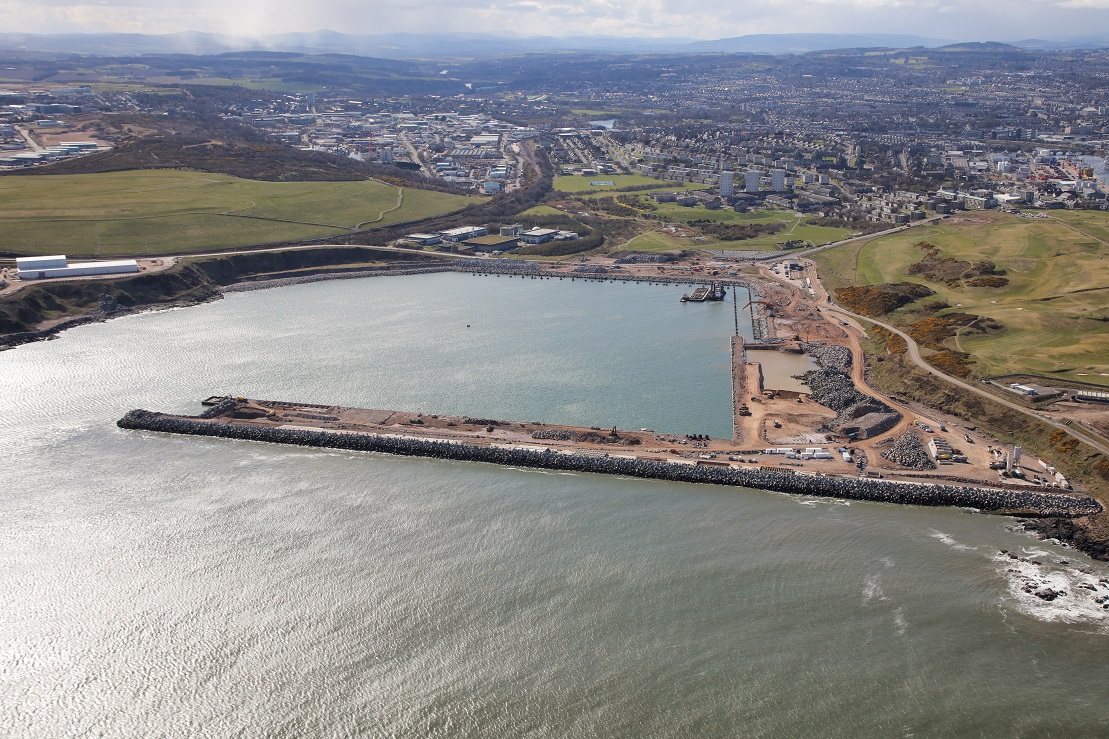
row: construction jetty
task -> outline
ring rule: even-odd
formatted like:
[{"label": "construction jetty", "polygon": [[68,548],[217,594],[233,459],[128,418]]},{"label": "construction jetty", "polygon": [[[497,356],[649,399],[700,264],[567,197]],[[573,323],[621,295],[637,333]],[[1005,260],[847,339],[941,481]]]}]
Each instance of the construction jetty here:
[{"label": "construction jetty", "polygon": [[[707,438],[694,434],[681,439],[644,429],[637,432],[502,421],[493,419],[418,414],[228,397],[212,397],[210,407],[198,416],[174,415],[134,409],[116,423],[121,428],[389,454],[614,475],[679,482],[740,486],[792,494],[932,506],[954,506],[1024,516],[1079,517],[1101,512],[1101,506],[1089,496],[1060,492],[1002,489],[961,484],[911,483],[851,476],[808,475],[789,468],[765,466],[731,456],[727,461],[717,459]],[[694,452],[685,450],[692,439]]]},{"label": "construction jetty", "polygon": [[683,295],[679,302],[712,302],[725,300],[726,295],[726,291],[720,282],[714,282],[709,286],[703,286],[696,288],[692,294]]},{"label": "construction jetty", "polygon": [[732,410],[733,414],[733,436],[736,440],[759,441],[758,428],[762,419],[760,414],[757,418],[752,412],[748,404],[749,396],[752,403],[759,402],[757,398],[763,394],[763,378],[761,364],[747,362],[746,349],[749,348],[741,335],[731,337]]}]

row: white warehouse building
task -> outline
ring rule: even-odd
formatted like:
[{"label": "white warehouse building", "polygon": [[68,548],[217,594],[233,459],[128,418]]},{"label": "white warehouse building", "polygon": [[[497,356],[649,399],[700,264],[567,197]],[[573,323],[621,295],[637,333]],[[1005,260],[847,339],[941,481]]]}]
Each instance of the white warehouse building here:
[{"label": "white warehouse building", "polygon": [[52,256],[16,258],[18,277],[22,280],[117,274],[136,273],[140,271],[136,260],[97,261],[69,264],[65,255],[56,255]]}]

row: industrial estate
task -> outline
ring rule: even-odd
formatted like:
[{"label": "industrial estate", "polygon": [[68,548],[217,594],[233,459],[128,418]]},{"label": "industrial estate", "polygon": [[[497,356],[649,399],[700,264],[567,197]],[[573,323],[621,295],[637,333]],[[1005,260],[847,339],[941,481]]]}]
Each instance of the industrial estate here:
[{"label": "industrial estate", "polygon": [[314,280],[455,271],[528,280],[638,281],[668,284],[694,318],[702,303],[731,303],[736,329],[731,342],[732,438],[707,438],[692,428],[640,431],[467,417],[462,407],[431,414],[236,397],[234,388],[213,388],[212,409],[195,418],[134,411],[119,424],[135,428],[760,487],[787,492],[966,507],[1035,517],[1029,526],[1109,559],[1109,412],[1108,213],[1109,53],[1031,50],[1001,45],[960,45],[935,49],[857,49],[785,55],[563,55],[404,63],[352,57],[339,72],[306,55],[152,56],[122,79],[114,59],[52,57],[45,77],[41,55],[4,52],[9,70],[0,93],[0,234],[0,330],[7,347],[51,336],[70,326],[146,308],[216,299],[224,292]]}]

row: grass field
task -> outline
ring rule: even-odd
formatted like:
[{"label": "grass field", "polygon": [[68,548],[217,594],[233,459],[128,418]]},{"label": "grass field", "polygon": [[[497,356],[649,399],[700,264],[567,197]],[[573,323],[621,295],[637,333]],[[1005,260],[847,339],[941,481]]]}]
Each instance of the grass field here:
[{"label": "grass field", "polygon": [[[654,185],[659,189],[674,190],[673,186],[666,185],[666,181],[639,175],[598,175],[594,176],[560,176],[555,178],[553,186],[555,190],[563,192],[592,192],[615,191],[623,187]],[[708,185],[693,183],[687,183],[682,187],[677,189],[693,190],[698,189],[708,189]],[[613,186],[594,186],[589,183],[598,181],[613,182]]]},{"label": "grass field", "polygon": [[651,231],[639,235],[618,247],[619,251],[628,250],[656,252],[690,249],[707,249],[706,240],[695,240],[687,238],[677,238],[658,231]]},{"label": "grass field", "polygon": [[567,215],[564,211],[548,206],[542,205],[536,205],[520,213],[519,216],[536,216],[559,215]]},{"label": "grass field", "polygon": [[169,171],[137,171],[89,175],[64,175],[0,178],[0,250],[22,254],[63,253],[72,256],[92,256],[98,252],[103,256],[167,253],[323,237],[448,212],[471,202],[466,197],[405,188],[398,207],[399,188],[371,181],[288,183],[261,182],[208,173]]},{"label": "grass field", "polygon": [[715,211],[702,208],[688,208],[669,203],[662,203],[654,213],[662,215],[669,221],[680,223],[703,219],[727,223],[768,223],[781,222],[785,227],[782,231],[739,241],[722,241],[712,238],[677,238],[656,232],[639,236],[632,243],[620,248],[638,248],[661,251],[676,249],[719,249],[756,251],[773,250],[776,244],[790,240],[803,240],[818,246],[845,237],[848,232],[843,229],[806,225],[806,218],[789,212],[760,210],[746,213],[738,213],[729,209]]},{"label": "grass field", "polygon": [[[938,294],[919,302],[946,300],[953,310],[991,317],[1005,328],[992,333],[957,336],[947,342],[954,348],[971,353],[978,361],[976,373],[984,376],[1017,372],[1063,377],[1109,385],[1109,214],[1094,212],[1052,212],[1048,219],[1033,219],[993,212],[961,215],[939,223],[880,238],[846,245],[816,255],[825,285],[832,293],[838,286],[907,281],[923,283]],[[988,259],[1005,271],[1010,284],[1001,288],[953,286],[907,274],[908,266],[921,260],[924,252],[912,245],[925,240],[939,247],[941,256],[971,262]],[[919,306],[912,304],[890,316],[905,324],[921,317]]]}]

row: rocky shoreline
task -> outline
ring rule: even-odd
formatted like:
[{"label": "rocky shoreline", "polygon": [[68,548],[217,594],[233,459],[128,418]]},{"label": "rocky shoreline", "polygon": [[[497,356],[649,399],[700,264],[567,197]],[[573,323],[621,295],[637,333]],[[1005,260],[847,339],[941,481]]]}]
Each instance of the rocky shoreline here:
[{"label": "rocky shoreline", "polygon": [[1091,515],[1102,510],[1100,505],[1088,496],[1032,491],[999,490],[955,485],[929,485],[856,478],[808,476],[781,470],[753,470],[683,464],[621,457],[558,453],[548,450],[507,448],[373,434],[345,433],[206,421],[222,412],[218,406],[197,417],[173,416],[145,410],[132,410],[116,423],[120,428],[370,452],[536,468],[615,475],[680,482],[739,486],[792,494],[891,503],[972,508],[982,511],[1036,517],[1068,518]]},{"label": "rocky shoreline", "polygon": [[[501,275],[540,279],[640,282],[659,284],[689,285],[703,283],[706,279],[691,275],[687,277],[649,276],[625,274],[618,270],[608,270],[602,273],[566,273],[543,269],[539,264],[522,260],[492,260],[469,258],[439,262],[426,262],[400,267],[390,266],[360,269],[340,269],[308,275],[269,279],[245,280],[219,288],[219,293],[210,299],[219,299],[221,293],[247,292],[323,281],[392,276],[403,276],[449,272],[469,273],[477,275]],[[124,307],[116,305],[111,311],[103,308],[87,314],[70,318],[44,329],[0,335],[0,350],[9,349],[24,344],[53,338],[67,329],[137,313],[191,306],[207,301],[179,300],[171,302]],[[741,286],[749,290],[754,299],[763,297],[758,281],[740,277],[714,278],[725,286]],[[758,330],[760,323],[755,321],[755,340],[765,340]]]},{"label": "rocky shoreline", "polygon": [[[0,351],[13,349],[24,344],[55,339],[62,332],[74,328],[95,323],[103,323],[116,318],[143,313],[193,307],[209,301],[184,300],[166,303],[139,305],[130,307],[119,306],[110,310],[102,308],[88,314],[66,319],[44,329],[0,335]],[[218,300],[221,296],[217,295],[209,300]]]}]

